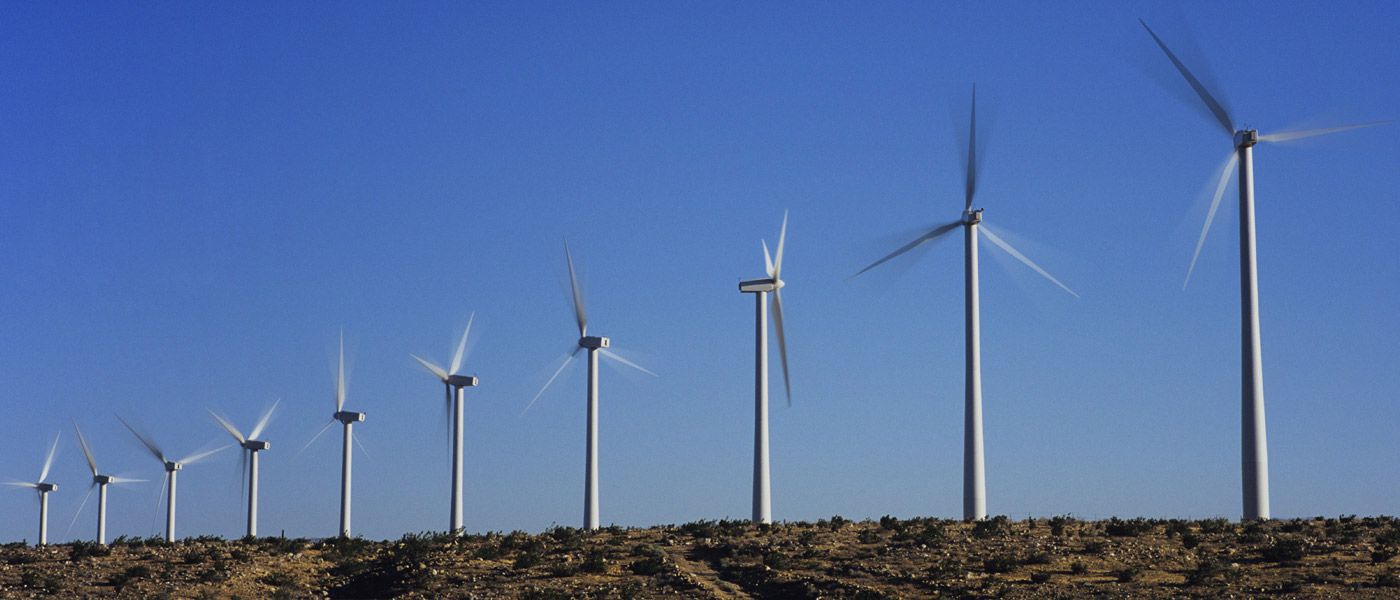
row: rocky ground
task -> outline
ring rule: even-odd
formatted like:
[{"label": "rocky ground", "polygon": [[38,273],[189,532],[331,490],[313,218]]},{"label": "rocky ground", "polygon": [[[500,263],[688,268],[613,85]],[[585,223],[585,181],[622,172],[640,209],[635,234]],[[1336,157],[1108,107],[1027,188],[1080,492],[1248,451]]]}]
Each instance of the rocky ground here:
[{"label": "rocky ground", "polygon": [[107,547],[81,543],[35,549],[14,543],[0,548],[0,598],[173,598],[247,600],[270,598],[516,598],[530,600],[668,598],[697,599],[1094,598],[1400,598],[1400,519],[1351,517],[1239,524],[1222,521],[1135,520],[1081,521],[1069,518],[1011,521],[1003,517],[975,523],[930,519],[851,522],[836,516],[829,520],[758,526],[732,521],[709,521],[645,529],[606,528],[592,533],[560,527],[535,536],[523,533],[452,536],[441,534],[408,535],[396,541],[337,539],[314,542],[276,538],[230,541],[194,537],[171,545],[156,539],[114,541]]}]

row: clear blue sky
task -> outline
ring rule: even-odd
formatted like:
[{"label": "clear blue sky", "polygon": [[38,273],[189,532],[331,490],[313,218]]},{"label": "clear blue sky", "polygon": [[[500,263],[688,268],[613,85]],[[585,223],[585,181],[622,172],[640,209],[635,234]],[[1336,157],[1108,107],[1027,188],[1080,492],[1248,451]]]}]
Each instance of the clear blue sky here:
[{"label": "clear blue sky", "polygon": [[[478,341],[464,371],[482,379],[468,394],[466,526],[474,532],[582,524],[584,369],[574,367],[522,417],[520,412],[577,337],[564,295],[563,235],[584,267],[593,331],[660,377],[603,368],[601,408],[602,522],[636,526],[748,515],[751,476],[753,303],[735,284],[764,275],[759,239],[775,242],[784,209],[790,212],[784,280],[794,405],[775,404],[772,417],[773,513],[780,520],[960,514],[963,382],[961,243],[952,242],[845,282],[848,275],[960,211],[968,92],[976,82],[987,148],[977,203],[1005,238],[1083,296],[1077,300],[984,244],[981,302],[989,512],[1010,515],[1239,516],[1238,214],[1232,186],[1187,290],[1181,288],[1215,176],[1231,147],[1217,125],[1180,98],[1189,91],[1135,20],[1142,16],[1194,68],[1212,70],[1236,117],[1263,132],[1400,118],[1395,3],[1232,3],[640,3],[166,3],[12,3],[0,6],[0,281],[0,479],[33,480],[52,435],[63,431],[49,526],[59,541],[90,481],[68,419],[81,423],[105,471],[159,481],[161,470],[112,415],[138,420],[175,456],[227,440],[204,408],[218,408],[246,429],[275,398],[283,401],[263,457],[262,532],[315,537],[336,533],[340,441],[329,436],[291,460],[333,411],[331,361],[343,326],[351,369],[348,408],[368,412],[355,473],[355,531],[373,539],[447,527],[449,455],[440,384],[409,359],[409,352],[444,360],[473,310]],[[1400,125],[1261,147],[1255,152],[1265,379],[1274,517],[1396,513],[1399,405]],[[243,521],[234,449],[182,472],[178,535],[241,535]],[[155,483],[112,488],[108,535],[152,535]],[[0,488],[0,541],[36,538],[34,495]],[[68,538],[92,536],[93,500]]]}]

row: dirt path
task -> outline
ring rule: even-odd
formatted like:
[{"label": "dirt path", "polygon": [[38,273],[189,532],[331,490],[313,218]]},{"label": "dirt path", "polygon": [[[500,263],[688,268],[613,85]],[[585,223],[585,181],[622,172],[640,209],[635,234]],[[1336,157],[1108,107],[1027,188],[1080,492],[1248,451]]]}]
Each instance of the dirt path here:
[{"label": "dirt path", "polygon": [[[716,571],[711,568],[707,561],[699,560],[691,560],[686,556],[689,552],[687,548],[667,549],[668,555],[680,571],[687,574],[712,597],[718,600],[752,600],[752,596],[745,593],[737,586],[727,584],[721,585],[722,581]],[[725,588],[735,590],[730,593]]]}]

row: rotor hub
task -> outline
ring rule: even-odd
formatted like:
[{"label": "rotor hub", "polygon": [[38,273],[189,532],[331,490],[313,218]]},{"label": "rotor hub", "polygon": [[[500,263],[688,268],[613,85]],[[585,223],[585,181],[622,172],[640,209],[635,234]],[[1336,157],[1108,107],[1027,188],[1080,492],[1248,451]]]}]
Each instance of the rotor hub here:
[{"label": "rotor hub", "polygon": [[610,344],[610,339],[606,337],[596,336],[585,336],[579,339],[579,346],[590,350],[602,348],[608,348]]},{"label": "rotor hub", "polygon": [[93,477],[93,484],[106,484],[113,483],[113,477],[106,475],[97,475]]},{"label": "rotor hub", "polygon": [[963,218],[963,225],[968,226],[979,224],[982,220],[982,213],[983,209],[978,209],[974,210],[965,211]]},{"label": "rotor hub", "polygon": [[333,417],[334,419],[346,424],[354,422],[363,422],[365,419],[366,413],[353,412],[347,411],[342,411],[334,413]]},{"label": "rotor hub", "polygon": [[454,387],[472,387],[478,385],[478,379],[472,376],[456,375],[450,375],[446,381],[447,384]]},{"label": "rotor hub", "polygon": [[170,472],[182,470],[182,464],[177,462],[171,461],[168,461],[165,466],[167,472]]},{"label": "rotor hub", "polygon": [[1252,147],[1258,143],[1259,139],[1258,131],[1246,129],[1237,131],[1234,136],[1234,143],[1237,148],[1247,148]]},{"label": "rotor hub", "polygon": [[57,489],[57,484],[49,483],[38,483],[36,486],[39,492],[48,492],[53,491]]},{"label": "rotor hub", "polygon": [[270,443],[265,441],[257,440],[248,440],[242,444],[243,448],[253,451],[267,450],[270,446]]}]

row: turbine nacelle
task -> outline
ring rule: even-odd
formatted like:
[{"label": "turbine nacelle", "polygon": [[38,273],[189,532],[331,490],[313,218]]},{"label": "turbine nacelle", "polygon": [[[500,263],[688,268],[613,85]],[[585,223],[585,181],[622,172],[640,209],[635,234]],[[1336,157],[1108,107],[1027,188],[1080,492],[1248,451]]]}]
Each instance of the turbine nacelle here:
[{"label": "turbine nacelle", "polygon": [[603,348],[608,348],[610,344],[610,339],[606,337],[596,336],[585,336],[580,339],[578,343],[580,347],[591,350]]},{"label": "turbine nacelle", "polygon": [[981,223],[983,209],[977,209],[975,210],[968,210],[964,212],[963,217],[962,224],[966,226],[975,225]]},{"label": "turbine nacelle", "polygon": [[115,482],[115,478],[111,476],[105,475],[97,475],[93,477],[93,484],[99,485],[103,485]]},{"label": "turbine nacelle", "polygon": [[339,421],[344,424],[349,424],[355,422],[361,422],[365,421],[366,413],[344,411],[334,412],[333,419]]},{"label": "turbine nacelle", "polygon": [[1234,143],[1237,148],[1246,148],[1251,147],[1257,144],[1259,140],[1259,135],[1257,130],[1239,130],[1234,135]]},{"label": "turbine nacelle", "polygon": [[451,375],[446,378],[445,382],[451,386],[460,388],[477,386],[479,381],[478,378],[472,376],[456,375]]},{"label": "turbine nacelle", "polygon": [[772,292],[782,288],[786,284],[783,281],[770,278],[760,279],[740,282],[739,289],[741,293],[749,293]]},{"label": "turbine nacelle", "polygon": [[57,484],[49,483],[39,483],[34,487],[41,493],[53,491],[57,489]]},{"label": "turbine nacelle", "polygon": [[167,461],[165,464],[165,470],[168,472],[172,472],[182,470],[183,466],[181,463],[173,461]]},{"label": "turbine nacelle", "polygon": [[270,447],[270,443],[265,441],[255,440],[249,440],[242,444],[243,449],[254,451],[266,450]]}]

